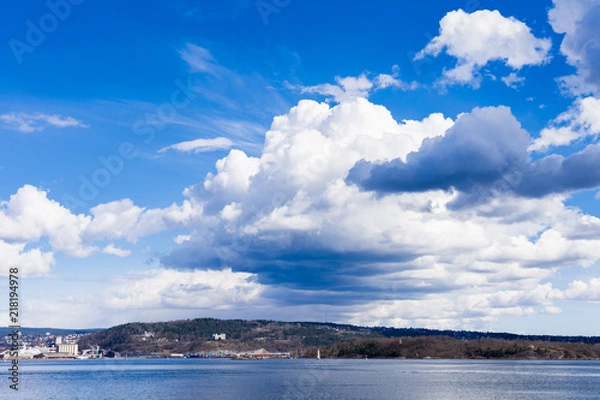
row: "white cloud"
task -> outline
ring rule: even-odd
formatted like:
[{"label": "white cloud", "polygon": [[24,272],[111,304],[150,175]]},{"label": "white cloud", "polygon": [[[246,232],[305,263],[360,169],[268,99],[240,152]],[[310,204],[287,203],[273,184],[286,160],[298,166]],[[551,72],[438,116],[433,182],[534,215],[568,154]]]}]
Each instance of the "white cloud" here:
[{"label": "white cloud", "polygon": [[180,49],[179,53],[181,57],[189,66],[191,73],[205,73],[213,75],[219,75],[226,70],[222,67],[221,67],[212,55],[209,50],[191,43],[187,43],[184,49]]},{"label": "white cloud", "polygon": [[129,199],[126,199],[98,205],[90,210],[93,218],[86,230],[86,235],[92,239],[100,240],[107,239],[112,240],[124,238],[134,242],[135,238],[130,236],[130,232],[134,230],[138,223],[144,211],[141,207],[135,206],[133,202]]},{"label": "white cloud", "polygon": [[404,90],[413,90],[417,89],[419,85],[415,82],[408,83],[403,81],[399,78],[399,67],[395,65],[392,70],[393,74],[380,74],[371,79],[364,73],[357,77],[335,77],[336,84],[321,84],[313,86],[289,86],[292,88],[300,89],[301,93],[306,93],[319,94],[327,97],[339,103],[357,98],[368,98],[371,91],[389,88],[394,88]]},{"label": "white cloud", "polygon": [[548,127],[543,129],[540,134],[540,137],[535,140],[529,148],[530,151],[544,151],[553,146],[565,146],[570,144],[576,140],[600,134],[600,99],[593,97],[588,97],[581,99],[577,99],[569,109],[561,114],[550,123]]},{"label": "white cloud", "polygon": [[83,235],[90,240],[114,240],[123,238],[131,242],[136,242],[142,237],[163,231],[183,227],[192,222],[194,218],[200,215],[202,208],[185,199],[180,206],[174,204],[163,209],[146,209],[136,206],[129,198],[119,201],[98,205],[90,210],[93,217]]},{"label": "white cloud", "polygon": [[[79,293],[75,288],[55,299],[41,298],[32,293],[22,305],[23,314],[22,323],[28,326],[56,326],[74,328],[107,327],[134,321],[163,321],[202,316],[241,317],[234,312],[252,305],[257,308],[270,303],[262,297],[266,287],[257,282],[255,274],[234,272],[230,269],[185,271],[163,268],[157,268],[142,273],[138,272],[113,277],[107,287],[95,293]],[[7,313],[4,317],[5,325],[8,324]]]},{"label": "white cloud", "polygon": [[[46,298],[42,299],[29,297],[21,306],[23,316],[20,321],[22,325],[44,327],[56,327],[89,329],[91,327],[104,327],[107,322],[111,322],[115,320],[115,316],[108,313],[103,313],[99,305],[102,298],[76,295],[66,295],[59,301],[53,301]],[[4,317],[5,325],[8,325],[7,317]],[[130,321],[118,321],[122,324]]]},{"label": "white cloud", "polygon": [[553,0],[554,7],[550,9],[548,14],[550,23],[555,31],[559,33],[573,32],[577,29],[577,25],[583,18],[588,10],[594,5],[598,4],[597,0]]},{"label": "white cloud", "polygon": [[[205,205],[201,222],[192,227],[189,240],[168,259],[172,265],[199,263],[198,256],[212,249],[210,254],[233,265],[264,262],[275,268],[268,257],[326,253],[338,255],[346,271],[360,271],[360,285],[380,293],[395,285],[388,299],[367,301],[350,309],[339,307],[340,318],[350,318],[352,322],[435,327],[468,327],[483,326],[504,316],[525,316],[540,312],[557,312],[555,302],[565,297],[543,281],[551,279],[557,270],[575,265],[589,267],[600,260],[600,221],[563,205],[566,195],[549,195],[539,198],[522,198],[503,193],[465,208],[454,208],[457,192],[435,190],[379,196],[359,190],[344,179],[358,160],[378,161],[405,160],[410,153],[420,151],[425,139],[429,146],[434,138],[444,136],[455,122],[436,113],[420,121],[396,122],[387,109],[358,97],[335,106],[304,100],[286,114],[276,117],[265,137],[265,143],[261,157],[250,157],[240,150],[232,150],[228,156],[218,161],[216,173],[208,175],[204,182],[185,190],[191,200]],[[513,118],[508,109],[489,108],[481,115],[498,120],[498,126],[508,125],[503,116]],[[329,266],[327,256],[307,275],[316,274],[312,279],[326,279]],[[287,281],[282,271],[281,284],[305,288],[301,278]],[[478,130],[481,125],[466,125],[460,127]],[[319,296],[321,292],[308,290],[307,296]],[[356,261],[356,254],[365,254],[363,261]],[[344,277],[352,282],[352,275]]]},{"label": "white cloud", "polygon": [[368,93],[373,88],[373,84],[364,73],[358,77],[347,77],[343,78],[339,77],[335,78],[337,84],[321,84],[313,86],[301,87],[301,93],[311,93],[318,94],[333,98],[337,103],[359,97],[364,98],[368,97]]},{"label": "white cloud", "polygon": [[558,314],[562,313],[563,310],[559,307],[553,306],[546,306],[548,307],[544,307],[544,308],[542,311],[547,314]]},{"label": "white cloud", "polygon": [[220,137],[212,139],[198,139],[179,143],[162,148],[159,152],[160,154],[169,150],[174,150],[182,152],[195,152],[193,153],[207,152],[222,149],[227,149],[231,147],[233,143],[230,139],[223,137]]},{"label": "white cloud", "polygon": [[126,250],[115,247],[116,246],[112,243],[108,245],[101,251],[106,254],[113,255],[123,258],[129,257],[132,253],[130,250]]},{"label": "white cloud", "polygon": [[182,271],[167,269],[156,269],[147,272],[140,276],[122,276],[115,282],[116,287],[110,291],[110,295],[106,296],[105,305],[111,309],[156,308],[219,309],[229,309],[236,306],[258,300],[264,289],[256,280],[256,275],[250,273],[234,272],[230,269]]},{"label": "white cloud", "polygon": [[41,251],[38,247],[24,252],[25,245],[42,246],[40,240],[47,238],[54,252],[60,252],[72,257],[88,257],[100,251],[121,257],[127,257],[131,252],[116,248],[113,244],[109,244],[100,249],[95,243],[107,240],[125,239],[133,243],[143,237],[166,230],[184,227],[202,213],[202,207],[186,200],[180,205],[173,205],[163,209],[146,209],[135,206],[129,199],[99,205],[91,209],[91,215],[75,215],[57,202],[48,198],[47,193],[42,190],[26,184],[6,201],[0,201],[0,244],[4,244],[5,259],[14,259],[21,263],[30,265],[33,274],[47,273],[54,262],[53,253]]},{"label": "white cloud", "polygon": [[[406,326],[482,328],[504,316],[525,316],[558,311],[556,302],[571,298],[594,299],[594,289],[558,291],[551,284],[554,273],[569,266],[591,267],[600,260],[600,220],[563,204],[569,194],[527,198],[501,193],[466,207],[454,207],[459,194],[454,189],[391,193],[385,196],[363,191],[345,179],[359,160],[378,162],[408,159],[448,137],[450,129],[480,130],[480,119],[467,118],[475,114],[495,121],[497,126],[519,125],[508,109],[490,107],[461,115],[457,122],[436,112],[420,120],[396,121],[387,109],[358,96],[335,106],[304,99],[285,114],[275,117],[266,137],[262,153],[255,158],[236,148],[216,163],[215,171],[198,184],[186,189],[184,202],[159,209],[145,209],[126,199],[96,206],[86,215],[73,215],[36,188],[25,186],[0,207],[0,240],[9,243],[31,243],[46,236],[54,251],[85,255],[86,251],[122,252],[112,244],[121,239],[134,242],[150,234],[166,230],[186,230],[174,240],[180,247],[160,261],[174,269],[156,269],[145,274],[119,278],[100,307],[105,314],[121,309],[119,318],[172,318],[196,309],[232,312],[243,309],[279,313],[266,299],[275,297],[287,310],[312,304],[335,305],[337,320],[368,324]],[[489,154],[499,157],[505,143],[500,140]],[[360,284],[361,302],[348,288]],[[327,282],[327,290],[315,289],[315,282]],[[16,256],[28,249],[21,247],[9,249]],[[48,272],[53,258],[37,269]],[[270,283],[268,287],[257,282],[262,276]]]},{"label": "white cloud", "polygon": [[55,201],[48,199],[47,193],[29,185],[25,185],[12,195],[9,201],[0,202],[0,240],[27,242],[35,243],[43,237],[47,237],[54,250],[59,251],[74,257],[85,257],[98,250],[84,242],[82,236],[84,231],[90,222],[90,218],[83,215],[75,215]]},{"label": "white cloud", "polygon": [[519,77],[514,71],[507,76],[501,78],[502,82],[504,82],[507,86],[512,88],[516,88],[524,84],[525,78],[523,77]]},{"label": "white cloud", "polygon": [[560,47],[561,52],[567,56],[568,63],[577,67],[577,74],[562,78],[563,85],[574,94],[579,95],[593,93],[597,94],[600,87],[600,40],[600,31],[597,27],[597,21],[600,16],[600,2],[596,0],[553,0],[554,6],[549,12],[549,21],[555,32],[565,34]]},{"label": "white cloud", "polygon": [[222,191],[226,191],[233,194],[241,194],[247,191],[250,184],[250,178],[258,172],[259,164],[259,160],[254,157],[248,157],[242,150],[231,150],[227,157],[221,159],[216,163],[217,175],[213,177],[213,174],[209,173],[203,185],[206,190],[216,193]]},{"label": "white cloud", "polygon": [[490,307],[486,295],[474,294],[470,295],[454,296],[447,295],[430,295],[417,300],[392,300],[376,302],[365,304],[348,311],[345,316],[350,323],[369,326],[424,327],[431,329],[483,329],[488,324],[495,321],[504,316],[515,316],[520,317],[535,314],[534,307],[513,306],[509,307]]},{"label": "white cloud", "polygon": [[24,277],[33,277],[47,275],[50,271],[51,267],[56,263],[53,252],[44,252],[39,249],[25,250],[26,243],[10,243],[0,240],[0,258],[3,264],[2,275],[7,275],[9,268],[17,267],[19,270],[19,276]]},{"label": "white cloud", "polygon": [[174,243],[178,244],[182,244],[190,240],[191,239],[191,235],[179,235],[174,238]]},{"label": "white cloud", "polygon": [[17,131],[24,133],[40,132],[51,126],[59,128],[74,127],[88,128],[89,126],[69,116],[65,117],[58,115],[51,115],[40,113],[29,114],[21,112],[12,112],[10,113],[0,114],[0,121],[4,128]]},{"label": "white cloud", "polygon": [[398,66],[394,65],[392,69],[392,74],[380,74],[376,76],[373,80],[374,87],[377,89],[385,89],[389,87],[396,88],[403,90],[414,90],[419,87],[418,83],[414,81],[410,83],[405,82],[399,79],[400,74],[400,70]]},{"label": "white cloud", "polygon": [[477,87],[480,79],[477,75],[480,69],[492,61],[502,61],[509,67],[518,70],[527,65],[540,65],[548,60],[548,52],[551,47],[551,41],[547,39],[538,39],[531,32],[528,26],[512,17],[505,18],[497,11],[481,10],[470,14],[460,10],[447,13],[440,22],[440,35],[431,40],[429,44],[414,57],[418,60],[428,55],[438,56],[444,50],[448,54],[457,58],[457,64],[454,68],[444,71],[444,83],[470,84]]},{"label": "white cloud", "polygon": [[565,298],[570,299],[583,300],[600,302],[600,278],[594,278],[587,282],[579,281],[575,281],[570,284],[568,288],[565,292]]}]

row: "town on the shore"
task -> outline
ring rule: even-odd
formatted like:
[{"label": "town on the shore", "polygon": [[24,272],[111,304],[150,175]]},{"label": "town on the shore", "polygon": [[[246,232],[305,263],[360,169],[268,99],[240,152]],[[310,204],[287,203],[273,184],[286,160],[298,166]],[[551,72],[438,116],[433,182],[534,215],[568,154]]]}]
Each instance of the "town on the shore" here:
[{"label": "town on the shore", "polygon": [[0,358],[14,359],[55,359],[158,358],[228,358],[238,360],[250,360],[274,358],[399,358],[418,359],[433,358],[456,359],[537,359],[556,360],[567,359],[600,360],[600,336],[582,336],[520,335],[510,333],[439,330],[416,328],[366,327],[343,324],[312,322],[288,322],[264,320],[222,320],[211,318],[197,318],[184,320],[144,323],[140,322],[128,323],[104,329],[85,329],[21,328],[16,336],[11,328],[0,328]]},{"label": "town on the shore", "polygon": [[[79,349],[78,341],[86,334],[79,334],[55,335],[50,332],[43,334],[35,334],[21,335],[19,342],[18,359],[88,359],[137,357],[142,358],[210,358],[251,359],[293,358],[297,355],[290,352],[270,352],[262,348],[257,350],[240,352],[228,350],[220,350],[209,352],[185,353],[163,353],[121,354],[111,350],[103,349],[96,345],[92,345],[85,349]],[[0,344],[0,358],[6,360],[10,359],[10,336],[5,336]],[[212,334],[212,341],[224,341],[228,337],[223,333]],[[154,332],[145,332],[137,339],[143,341],[149,340],[154,336]]]}]

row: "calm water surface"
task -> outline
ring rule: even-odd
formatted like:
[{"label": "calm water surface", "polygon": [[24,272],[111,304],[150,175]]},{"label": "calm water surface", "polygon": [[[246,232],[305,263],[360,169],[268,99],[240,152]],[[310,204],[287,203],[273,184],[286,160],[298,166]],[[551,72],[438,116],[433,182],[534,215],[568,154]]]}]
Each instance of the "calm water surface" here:
[{"label": "calm water surface", "polygon": [[4,372],[3,386],[0,390],[0,399],[70,399],[110,400],[123,399],[163,400],[174,399],[208,399],[212,400],[235,399],[261,400],[276,399],[476,399],[600,399],[600,362],[542,361],[477,361],[417,360],[273,360],[249,361],[182,359],[145,360],[140,359],[118,360],[99,360],[49,361],[24,361],[20,363],[20,391],[16,393],[8,388],[8,370]]}]

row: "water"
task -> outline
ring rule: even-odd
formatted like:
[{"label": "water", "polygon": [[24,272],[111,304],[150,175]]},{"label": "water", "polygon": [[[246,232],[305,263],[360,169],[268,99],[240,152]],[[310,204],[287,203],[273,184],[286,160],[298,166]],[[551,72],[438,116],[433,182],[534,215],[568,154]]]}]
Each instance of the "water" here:
[{"label": "water", "polygon": [[[20,363],[20,391],[16,393],[8,388],[8,379],[4,378],[0,393],[0,399],[63,400],[89,399],[97,400],[140,399],[144,400],[193,399],[227,400],[232,399],[262,400],[277,399],[408,399],[412,400],[459,399],[469,400],[516,399],[600,399],[600,361],[557,361],[387,360],[271,360],[249,361],[191,359],[129,360],[104,360],[36,361],[24,361]],[[9,363],[0,363],[8,368]]]}]

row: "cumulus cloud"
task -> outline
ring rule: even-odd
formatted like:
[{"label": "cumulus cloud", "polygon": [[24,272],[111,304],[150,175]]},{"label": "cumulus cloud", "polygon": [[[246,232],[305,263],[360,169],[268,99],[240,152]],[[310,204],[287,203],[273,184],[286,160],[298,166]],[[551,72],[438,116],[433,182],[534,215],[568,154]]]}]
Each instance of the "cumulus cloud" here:
[{"label": "cumulus cloud", "polygon": [[600,278],[592,278],[589,282],[577,281],[572,282],[569,286],[564,295],[567,299],[571,299],[592,301],[599,302],[600,300]]},{"label": "cumulus cloud", "polygon": [[[570,190],[594,184],[574,174],[579,168],[594,169],[596,148],[592,145],[578,154],[546,157],[531,163],[527,150],[531,140],[507,107],[477,108],[452,119],[436,112],[419,120],[396,121],[389,110],[358,96],[337,105],[303,100],[286,113],[273,119],[261,153],[253,157],[238,149],[231,150],[202,181],[186,189],[183,202],[159,209],[145,209],[126,199],[98,205],[85,215],[74,215],[51,200],[38,188],[24,187],[0,207],[0,241],[15,246],[46,238],[55,252],[103,251],[121,253],[114,243],[121,239],[133,243],[152,233],[177,229],[176,249],[161,258],[161,266],[145,274],[119,277],[99,307],[103,313],[151,319],[186,317],[192,309],[219,311],[221,316],[242,309],[250,315],[302,315],[313,319],[315,306],[325,308],[337,321],[402,326],[481,328],[501,317],[558,312],[557,307],[571,296],[549,284],[556,272],[568,267],[590,268],[600,261],[600,220],[564,204]],[[362,191],[354,182],[367,184],[372,169],[383,167],[378,191]],[[464,196],[480,196],[467,207],[456,206]],[[31,250],[25,246],[9,250],[18,255]],[[389,177],[391,190],[383,191]],[[371,166],[359,174],[360,165]]]},{"label": "cumulus cloud", "polygon": [[368,98],[371,91],[389,88],[394,88],[404,90],[413,90],[417,89],[419,85],[415,82],[408,83],[399,78],[399,66],[394,66],[392,70],[392,74],[380,74],[371,79],[364,73],[357,77],[335,77],[336,84],[322,84],[311,86],[289,86],[292,88],[299,89],[301,93],[307,93],[323,95],[338,103],[351,100],[355,98]]},{"label": "cumulus cloud", "polygon": [[0,240],[20,242],[37,242],[43,237],[47,237],[53,249],[75,257],[86,257],[98,249],[84,242],[82,236],[85,229],[90,222],[90,218],[83,215],[75,215],[55,201],[47,198],[47,193],[30,185],[25,185],[17,191],[17,193],[11,196],[9,201],[0,201]]},{"label": "cumulus cloud", "polygon": [[[198,215],[202,213],[201,206],[193,205],[189,200],[183,201],[181,205],[175,205],[162,209],[146,209],[136,206],[128,199],[99,205],[91,209],[91,215],[80,214],[76,215],[56,201],[48,198],[47,192],[26,184],[6,201],[0,201],[0,243],[4,244],[5,259],[15,259],[22,264],[30,265],[33,274],[46,274],[54,263],[53,253],[59,252],[71,257],[88,257],[100,251],[121,257],[130,255],[129,251],[116,248],[111,242],[102,249],[96,244],[101,241],[124,239],[134,243],[142,237],[166,230],[180,228],[188,224]],[[43,246],[42,239],[47,239],[53,252],[44,252],[37,248],[25,251],[25,245]]]},{"label": "cumulus cloud", "polygon": [[507,86],[513,88],[517,88],[524,83],[525,79],[524,77],[519,77],[516,73],[512,72],[508,76],[501,78],[502,82]]},{"label": "cumulus cloud", "polygon": [[2,271],[2,275],[8,275],[8,268],[18,267],[20,276],[27,277],[33,277],[47,275],[56,263],[53,252],[45,252],[39,249],[26,250],[26,243],[10,243],[0,240],[0,258],[5,266]]},{"label": "cumulus cloud", "polygon": [[454,298],[449,296],[431,295],[419,300],[406,300],[384,301],[362,305],[355,310],[347,312],[346,317],[353,323],[360,323],[373,326],[390,325],[401,327],[426,326],[432,329],[483,329],[486,323],[492,322],[503,316],[515,316],[520,317],[535,314],[535,308],[522,306],[500,307],[489,306],[486,296],[474,295],[465,295]]},{"label": "cumulus cloud", "polygon": [[517,195],[531,197],[542,197],[552,193],[563,193],[581,189],[590,189],[600,186],[600,146],[590,145],[580,152],[569,156],[551,155],[531,163],[527,151],[531,138],[522,128],[508,108],[504,107],[475,108],[471,113],[461,115],[454,126],[443,136],[426,140],[419,151],[409,154],[406,158],[377,163],[364,160],[358,163],[349,173],[348,180],[365,189],[383,193],[398,192],[422,192],[432,190],[457,190],[471,200],[500,193],[511,192]]},{"label": "cumulus cloud", "polygon": [[300,87],[301,93],[305,93],[318,94],[333,98],[336,102],[340,102],[358,97],[367,98],[369,91],[373,88],[373,84],[364,73],[358,77],[347,77],[343,78],[339,77],[335,78],[337,84],[321,84],[313,86],[304,86]]},{"label": "cumulus cloud", "polygon": [[409,154],[405,161],[399,159],[376,165],[366,161],[359,163],[350,173],[348,179],[359,184],[365,189],[385,192],[394,191],[425,191],[435,189],[449,190],[452,186],[463,191],[470,191],[476,184],[485,185],[498,180],[515,167],[522,167],[527,161],[526,147],[529,142],[529,137],[507,107],[475,109],[470,113],[461,115],[455,124],[445,135],[425,141],[419,151]]},{"label": "cumulus cloud", "polygon": [[192,222],[196,216],[200,215],[202,211],[201,206],[195,205],[188,200],[183,201],[181,205],[174,204],[163,209],[147,209],[136,206],[130,199],[122,200],[98,205],[90,210],[93,217],[83,235],[90,240],[110,240],[125,239],[130,242],[135,243],[142,237],[163,231],[180,228]]},{"label": "cumulus cloud", "polygon": [[109,308],[116,309],[145,308],[156,308],[160,307],[173,308],[212,309],[227,309],[259,299],[263,290],[262,286],[256,282],[256,276],[250,273],[234,272],[230,269],[213,270],[180,271],[168,269],[156,269],[146,272],[141,276],[121,277],[116,286],[107,297],[106,304]]},{"label": "cumulus cloud", "polygon": [[547,61],[552,42],[548,39],[540,39],[535,37],[528,26],[512,17],[505,18],[497,11],[481,10],[469,14],[460,9],[446,14],[440,22],[440,34],[431,40],[429,44],[415,56],[416,61],[430,55],[437,56],[443,51],[457,59],[457,64],[454,68],[444,71],[444,82],[454,84],[470,84],[478,87],[480,78],[477,74],[481,68],[494,61],[502,61],[509,67],[516,70],[528,65],[539,65]]},{"label": "cumulus cloud", "polygon": [[23,133],[30,133],[42,131],[49,127],[63,128],[74,127],[88,128],[89,126],[80,121],[68,116],[64,117],[57,114],[52,115],[40,113],[29,114],[21,112],[9,112],[11,113],[0,114],[0,122],[4,128],[17,131]]},{"label": "cumulus cloud", "polygon": [[175,150],[181,152],[191,152],[195,153],[206,152],[223,149],[227,149],[231,147],[233,143],[230,139],[223,137],[219,137],[212,139],[197,139],[195,140],[182,142],[165,147],[160,150],[159,149],[159,153],[163,153],[169,150]]},{"label": "cumulus cloud", "polygon": [[533,142],[529,148],[530,151],[544,151],[553,146],[566,146],[577,140],[593,136],[600,134],[600,99],[593,97],[585,97],[587,98],[577,99],[573,105],[566,111],[562,113],[550,123],[548,127],[542,130],[539,137]]},{"label": "cumulus cloud", "polygon": [[191,239],[191,235],[179,235],[174,238],[174,243],[178,244],[182,244]]},{"label": "cumulus cloud", "polygon": [[[520,316],[557,311],[555,303],[565,297],[541,280],[550,279],[558,269],[573,266],[589,267],[600,260],[599,242],[600,220],[563,205],[569,188],[588,185],[580,180],[569,182],[566,176],[575,176],[570,164],[582,165],[578,155],[544,159],[540,164],[529,162],[527,148],[531,140],[507,107],[480,108],[459,116],[456,122],[437,113],[419,121],[395,121],[387,109],[358,97],[335,106],[304,100],[284,115],[276,117],[266,135],[262,155],[253,158],[238,149],[217,162],[216,172],[184,191],[191,201],[203,204],[203,212],[179,248],[161,260],[165,266],[196,269],[232,267],[233,271],[253,273],[268,289],[264,297],[287,309],[314,304],[335,304],[335,314],[340,320],[367,323],[437,327],[475,327],[508,315]],[[388,176],[395,188],[386,195],[358,189],[352,181],[358,161],[374,166],[393,166],[401,171],[400,177]],[[455,206],[461,195],[486,190],[497,194],[463,207]],[[525,180],[524,176],[544,180],[543,189]],[[412,190],[397,190],[398,181]],[[546,168],[557,161],[559,169]],[[547,181],[556,180],[562,174],[555,187]]]},{"label": "cumulus cloud", "polygon": [[600,30],[596,21],[600,18],[600,2],[596,0],[553,0],[554,6],[549,12],[549,21],[555,32],[565,34],[560,47],[561,52],[566,56],[569,63],[577,67],[577,74],[563,79],[563,83],[575,94],[583,94],[592,93],[597,94],[600,87],[600,43]]},{"label": "cumulus cloud", "polygon": [[385,89],[389,87],[395,88],[403,90],[414,90],[419,87],[418,83],[414,81],[410,83],[404,81],[400,79],[400,69],[398,65],[394,65],[392,69],[392,74],[380,74],[376,76],[373,80],[374,87],[377,89]]},{"label": "cumulus cloud", "polygon": [[[303,100],[286,115],[275,118],[270,130],[266,134],[266,141],[261,158],[250,157],[240,150],[232,150],[229,155],[216,163],[217,174],[208,174],[204,182],[189,189],[185,194],[207,200],[204,210],[221,210],[228,205],[224,215],[230,215],[237,207],[234,203],[238,203],[249,197],[251,201],[264,202],[264,198],[291,196],[299,189],[312,193],[323,193],[329,185],[344,177],[350,167],[364,155],[370,159],[377,160],[403,157],[412,150],[418,149],[424,138],[441,134],[454,122],[440,114],[433,114],[422,121],[408,121],[398,124],[384,107],[376,106],[361,98],[331,108],[326,104]],[[263,185],[278,185],[275,192],[264,193]]]},{"label": "cumulus cloud", "polygon": [[210,270],[180,271],[175,269],[156,268],[148,271],[117,275],[111,278],[109,287],[105,288],[99,293],[66,293],[57,300],[45,298],[38,298],[32,294],[23,305],[23,323],[28,325],[49,326],[62,326],[72,328],[107,327],[134,321],[162,321],[189,318],[191,312],[198,316],[224,317],[237,315],[231,313],[249,306],[270,305],[269,301],[263,298],[266,287],[257,282],[257,277],[253,274],[233,271],[229,268]]},{"label": "cumulus cloud", "polygon": [[120,248],[118,248],[113,244],[112,243],[108,245],[101,251],[106,254],[113,255],[124,258],[128,257],[133,253],[129,250],[125,250]]},{"label": "cumulus cloud", "polygon": [[[528,196],[543,196],[549,193],[561,193],[584,189],[590,189],[598,187],[600,183],[600,145],[590,145],[580,152],[574,154],[567,157],[556,155],[550,155],[534,163],[530,169],[522,178],[517,188],[518,193]],[[582,171],[587,171],[583,175]]]}]

